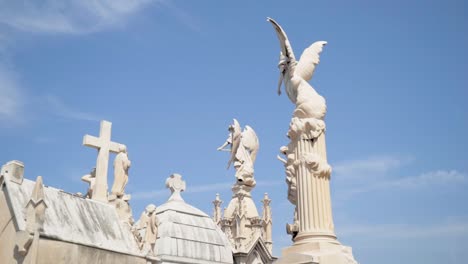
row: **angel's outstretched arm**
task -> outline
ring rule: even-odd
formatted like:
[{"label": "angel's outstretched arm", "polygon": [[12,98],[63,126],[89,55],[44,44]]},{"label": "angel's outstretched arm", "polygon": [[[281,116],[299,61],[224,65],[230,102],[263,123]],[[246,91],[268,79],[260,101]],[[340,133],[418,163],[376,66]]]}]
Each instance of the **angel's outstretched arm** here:
[{"label": "angel's outstretched arm", "polygon": [[217,150],[220,151],[230,151],[230,149],[224,149],[229,145],[231,145],[231,135],[229,135],[227,139],[222,146],[218,147]]}]

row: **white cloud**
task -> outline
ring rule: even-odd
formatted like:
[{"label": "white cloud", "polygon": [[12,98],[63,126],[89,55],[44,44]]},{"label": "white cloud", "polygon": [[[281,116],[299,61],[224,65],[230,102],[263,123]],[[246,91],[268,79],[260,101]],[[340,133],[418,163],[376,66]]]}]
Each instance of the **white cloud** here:
[{"label": "white cloud", "polygon": [[191,15],[182,9],[178,7],[171,1],[161,1],[161,4],[167,8],[177,19],[178,21],[187,27],[194,31],[201,31],[200,22]]},{"label": "white cloud", "polygon": [[17,123],[22,121],[20,115],[22,111],[22,107],[24,103],[25,98],[20,89],[15,72],[9,69],[4,65],[0,64],[0,120],[3,124],[8,123]]},{"label": "white cloud", "polygon": [[386,156],[376,156],[374,157],[370,157],[365,159],[353,160],[341,162],[333,166],[333,173],[339,176],[340,179],[353,179],[353,180],[361,178],[361,179],[371,177],[382,177],[390,171],[398,168],[411,162],[412,158],[408,157]]},{"label": "white cloud", "polygon": [[370,183],[366,185],[354,188],[350,188],[342,192],[343,197],[348,197],[356,194],[380,190],[393,190],[391,191],[409,189],[413,190],[427,187],[443,185],[454,184],[463,184],[468,182],[468,178],[467,175],[456,170],[439,170],[423,173],[417,176],[411,176],[393,180],[375,181],[374,183]]},{"label": "white cloud", "polygon": [[[223,183],[218,183],[208,184],[202,185],[188,186],[187,191],[183,192],[186,193],[196,193],[214,191],[221,190],[225,190],[231,188],[232,184],[232,182],[225,182]],[[137,200],[149,199],[164,196],[168,196],[169,192],[168,189],[159,189],[161,190],[149,191],[137,192],[132,194],[132,199]]]},{"label": "white cloud", "polygon": [[33,1],[25,0],[18,0],[14,1],[0,1],[0,22],[18,30],[37,33],[66,33],[79,34],[99,31],[107,28],[122,25],[129,16],[135,13],[156,0],[64,0],[60,1],[54,0]]},{"label": "white cloud", "polygon": [[[233,182],[222,182],[220,183],[214,183],[210,184],[198,185],[187,186],[187,190],[183,193],[192,193],[213,192],[232,189]],[[149,199],[163,196],[167,196],[169,194],[169,190],[165,189],[161,189],[154,191],[147,191],[132,193],[132,198],[136,200]],[[275,185],[284,184],[284,181],[258,181],[256,186],[266,187]]]},{"label": "white cloud", "polygon": [[52,113],[62,117],[79,120],[88,121],[98,121],[101,119],[100,118],[93,114],[88,113],[77,110],[71,108],[56,96],[50,95],[46,95],[48,96],[43,97],[43,103],[47,105]]},{"label": "white cloud", "polygon": [[424,238],[441,237],[464,236],[468,235],[468,222],[461,222],[459,223],[446,223],[428,226],[414,225],[396,225],[392,224],[386,225],[377,225],[355,226],[350,226],[337,229],[337,234],[345,236],[374,236],[382,238]]},{"label": "white cloud", "polygon": [[[214,192],[222,190],[229,190],[233,186],[233,182],[224,182],[222,183],[217,183],[201,185],[188,186],[187,190],[183,193],[193,193],[210,192]],[[144,191],[140,192],[132,193],[132,199],[138,200],[149,199],[164,196],[168,196],[169,192],[167,189],[159,189],[161,190],[149,191]],[[268,181],[270,182],[257,181],[257,186],[261,186],[263,187],[279,185],[285,183],[282,181]]]},{"label": "white cloud", "polygon": [[[29,112],[25,109],[26,101],[33,102],[39,98],[27,98],[18,82],[18,74],[11,69],[9,57],[10,55],[9,48],[14,40],[13,31],[20,31],[38,33],[84,34],[99,31],[123,24],[129,16],[136,13],[151,3],[159,0],[66,0],[61,1],[53,0],[32,1],[26,0],[6,1],[0,0],[0,121],[2,121],[2,127],[14,125],[22,121],[24,117],[21,112]],[[100,119],[91,114],[75,110],[68,106],[57,97],[49,95],[38,99],[45,99],[45,103],[50,107],[53,113],[63,117],[81,120],[96,120]]]},{"label": "white cloud", "polygon": [[388,183],[396,187],[405,188],[416,188],[425,186],[429,185],[448,184],[452,184],[463,183],[467,181],[467,176],[464,174],[455,170],[446,171],[444,170],[436,170],[438,171],[433,171],[425,173],[415,177],[411,177],[405,178]]}]

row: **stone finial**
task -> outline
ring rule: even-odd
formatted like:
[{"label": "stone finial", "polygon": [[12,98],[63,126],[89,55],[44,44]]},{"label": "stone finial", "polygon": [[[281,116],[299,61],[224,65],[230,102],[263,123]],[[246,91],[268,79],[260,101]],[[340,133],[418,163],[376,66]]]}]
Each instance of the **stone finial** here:
[{"label": "stone finial", "polygon": [[18,252],[23,256],[27,254],[32,244],[36,242],[36,250],[33,251],[37,254],[37,244],[39,236],[38,235],[43,226],[45,213],[47,206],[45,202],[44,189],[42,178],[41,176],[38,176],[30,198],[25,207],[25,212],[26,230],[17,232],[16,239],[16,244],[18,247]]},{"label": "stone finial", "polygon": [[223,202],[220,198],[219,192],[218,194],[217,192],[215,200],[212,202],[214,206],[213,219],[215,223],[219,223],[221,219],[221,205]]},{"label": "stone finial", "polygon": [[268,193],[265,193],[262,202],[264,206],[263,207],[263,219],[265,222],[269,220],[271,220],[271,210],[270,206],[271,200],[268,195]]},{"label": "stone finial", "polygon": [[6,164],[2,166],[0,174],[9,179],[9,180],[18,184],[22,184],[24,175],[24,166],[23,162],[17,160],[13,160],[6,163]]},{"label": "stone finial", "polygon": [[166,187],[170,189],[172,193],[170,199],[169,197],[169,201],[184,201],[181,196],[180,193],[186,189],[186,185],[185,181],[182,180],[182,175],[178,174],[175,173],[166,179]]},{"label": "stone finial", "polygon": [[265,206],[270,204],[271,200],[272,199],[269,199],[268,193],[264,193],[264,197],[262,201],[262,202]]},{"label": "stone finial", "polygon": [[28,204],[31,203],[35,208],[39,203],[44,201],[44,193],[42,176],[38,176],[29,201]]},{"label": "stone finial", "polygon": [[271,200],[268,195],[268,193],[264,193],[264,199],[262,200],[263,206],[263,218],[262,216],[263,223],[263,230],[262,235],[266,245],[270,253],[272,253],[272,219],[271,208],[270,206]]},{"label": "stone finial", "polygon": [[262,200],[263,206],[263,214],[262,218],[265,224],[271,224],[272,220],[271,208],[270,206],[271,200],[268,195],[268,193],[265,193],[264,195],[264,199]]}]

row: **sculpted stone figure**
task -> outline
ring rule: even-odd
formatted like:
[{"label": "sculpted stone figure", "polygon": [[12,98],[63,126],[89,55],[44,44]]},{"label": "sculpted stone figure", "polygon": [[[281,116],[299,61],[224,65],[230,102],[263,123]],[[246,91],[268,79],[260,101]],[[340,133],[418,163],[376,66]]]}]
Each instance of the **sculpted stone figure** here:
[{"label": "sculpted stone figure", "polygon": [[91,172],[90,173],[85,175],[81,178],[82,180],[83,181],[89,183],[88,191],[84,197],[88,198],[92,198],[92,196],[95,184],[96,176],[96,168],[93,168]]},{"label": "sculpted stone figure", "polygon": [[296,205],[297,201],[297,194],[296,175],[296,171],[294,163],[295,161],[295,157],[294,153],[289,153],[289,148],[286,146],[282,146],[280,149],[280,153],[286,157],[286,159],[278,155],[277,157],[284,165],[286,173],[286,182],[288,186],[288,200],[294,205]]},{"label": "sculpted stone figure", "polygon": [[268,17],[268,21],[272,23],[275,29],[279,39],[281,48],[280,59],[278,66],[280,73],[280,77],[278,85],[278,94],[281,94],[281,86],[284,80],[286,91],[289,98],[296,106],[293,116],[300,118],[314,118],[322,120],[326,113],[326,103],[324,98],[316,92],[308,82],[312,77],[315,70],[315,66],[319,63],[319,55],[327,42],[323,41],[317,41],[307,48],[302,54],[299,61],[296,61],[293,51],[286,34],[278,23]]},{"label": "sculpted stone figure", "polygon": [[[254,177],[254,169],[253,167],[259,147],[259,143],[258,138],[254,130],[249,126],[245,127],[244,131],[241,131],[241,126],[235,118],[233,124],[229,126],[229,131],[230,133],[225,143],[217,149],[220,151],[231,151],[231,156],[228,165],[228,169],[232,163],[236,171],[236,178],[239,183],[252,187],[256,184]],[[232,147],[228,150],[224,148],[228,146]]]},{"label": "sculpted stone figure", "polygon": [[302,53],[300,60],[296,61],[292,48],[286,34],[279,24],[269,17],[267,20],[273,25],[280,43],[281,50],[279,63],[280,77],[278,85],[278,93],[281,93],[281,86],[284,80],[287,95],[295,107],[287,135],[290,141],[287,147],[281,148],[281,153],[287,157],[279,157],[284,164],[286,171],[288,187],[288,199],[295,205],[294,222],[287,225],[287,232],[292,235],[293,245],[282,250],[283,256],[276,263],[297,263],[299,259],[304,263],[336,264],[341,263],[357,263],[354,259],[350,248],[340,244],[335,236],[332,212],[330,182],[331,168],[327,161],[325,130],[326,103],[324,98],[316,92],[308,82],[312,77],[319,60],[319,56],[326,42],[322,41],[315,42]]},{"label": "sculpted stone figure", "polygon": [[131,162],[128,157],[126,146],[121,144],[119,147],[119,152],[116,157],[114,161],[114,183],[112,187],[111,194],[120,197],[124,195],[124,191],[125,187],[128,182],[128,171],[131,165]]},{"label": "sculpted stone figure", "polygon": [[140,234],[142,234],[141,239],[140,247],[143,251],[148,252],[153,252],[154,246],[156,242],[157,236],[158,231],[159,221],[156,215],[156,206],[153,204],[151,204],[146,207],[144,212],[142,214],[138,223],[138,227],[137,228]]}]

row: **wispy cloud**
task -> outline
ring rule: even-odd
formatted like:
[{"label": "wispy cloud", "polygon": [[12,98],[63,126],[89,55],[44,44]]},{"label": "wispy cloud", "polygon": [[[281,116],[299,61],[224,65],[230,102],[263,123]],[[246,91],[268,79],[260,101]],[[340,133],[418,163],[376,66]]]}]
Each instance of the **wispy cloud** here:
[{"label": "wispy cloud", "polygon": [[[230,189],[233,183],[231,182],[224,182],[222,183],[215,183],[211,184],[201,185],[188,186],[187,190],[183,193],[196,193],[213,191]],[[141,200],[154,198],[164,196],[168,196],[168,190],[166,189],[162,189],[158,190],[152,191],[147,191],[137,192],[130,195],[132,195],[132,199],[137,200]]]},{"label": "wispy cloud", "polygon": [[[187,186],[187,190],[183,192],[189,194],[195,193],[210,192],[215,192],[219,191],[228,190],[233,186],[234,182],[223,182],[221,183],[216,183],[201,185],[193,185]],[[167,189],[159,189],[161,190],[149,191],[144,191],[140,192],[132,193],[132,199],[137,200],[151,199],[157,197],[168,196],[169,193]],[[275,181],[265,182],[259,181],[256,186],[271,186],[276,185],[283,184],[283,181]]]},{"label": "wispy cloud", "polygon": [[409,177],[394,181],[389,183],[396,187],[403,188],[412,188],[410,189],[417,188],[427,186],[427,185],[452,184],[467,183],[467,175],[456,170],[449,170],[451,171],[443,170],[438,170],[424,173],[415,177]]},{"label": "wispy cloud", "polygon": [[429,171],[416,175],[402,176],[402,168],[411,164],[414,158],[408,155],[404,156],[381,155],[379,156],[372,156],[367,158],[345,161],[337,163],[333,168],[335,184],[338,190],[337,197],[340,201],[345,201],[351,197],[362,193],[392,190],[390,191],[423,190],[436,186],[446,186],[450,184],[463,184],[468,183],[468,177],[466,173],[458,171],[454,169],[448,170],[444,169]]},{"label": "wispy cloud", "polygon": [[49,108],[50,111],[54,114],[65,118],[78,120],[89,121],[99,121],[100,118],[93,114],[74,109],[65,104],[59,97],[52,95],[48,95],[41,98],[44,102]]},{"label": "wispy cloud", "polygon": [[373,178],[385,175],[390,171],[398,168],[409,163],[414,159],[408,156],[393,156],[387,155],[385,156],[374,156],[363,159],[352,160],[346,161],[341,162],[333,166],[333,173],[337,175],[342,179],[353,179],[353,180],[361,178],[373,177]]},{"label": "wispy cloud", "polygon": [[161,1],[160,3],[164,6],[176,17],[178,21],[190,29],[197,32],[201,31],[200,22],[187,12],[174,4],[172,1]]},{"label": "wispy cloud", "polygon": [[343,227],[338,230],[338,234],[345,236],[377,236],[380,238],[430,238],[437,237],[441,238],[445,237],[462,236],[468,236],[468,222],[462,222],[460,223],[446,223],[426,226],[418,225],[396,225],[392,224],[386,225],[376,225],[354,226]]},{"label": "wispy cloud", "polygon": [[456,170],[439,170],[435,171],[426,172],[416,176],[405,177],[397,179],[391,180],[375,181],[364,186],[360,185],[359,187],[349,188],[347,190],[343,191],[341,195],[348,197],[361,193],[383,190],[415,190],[435,186],[454,184],[466,184],[468,181],[467,175]]},{"label": "wispy cloud", "polygon": [[98,1],[90,0],[65,0],[61,1],[51,0],[36,1],[20,0],[14,1],[4,1],[0,2],[0,22],[17,30],[36,33],[58,33],[81,34],[94,32],[117,26],[123,25],[127,18],[131,15],[139,11],[157,0],[102,0]]},{"label": "wispy cloud", "polygon": [[19,86],[16,73],[3,64],[0,63],[0,121],[2,121],[2,124],[16,124],[21,122],[21,114],[23,106],[25,102],[25,97],[21,90],[20,86]]},{"label": "wispy cloud", "polygon": [[[129,16],[138,12],[148,5],[159,0],[67,0],[59,1],[53,0],[35,1],[19,0],[17,1],[0,1],[0,119],[2,127],[14,126],[22,121],[29,110],[24,108],[35,107],[34,102],[39,98],[28,98],[18,81],[20,74],[13,70],[9,58],[11,54],[10,47],[15,38],[15,32],[19,31],[33,33],[47,34],[51,33],[60,34],[83,34],[95,32],[118,26],[123,25]],[[63,117],[80,120],[99,120],[95,115],[71,108],[56,96],[48,95],[39,99],[51,108],[47,111]]]}]

